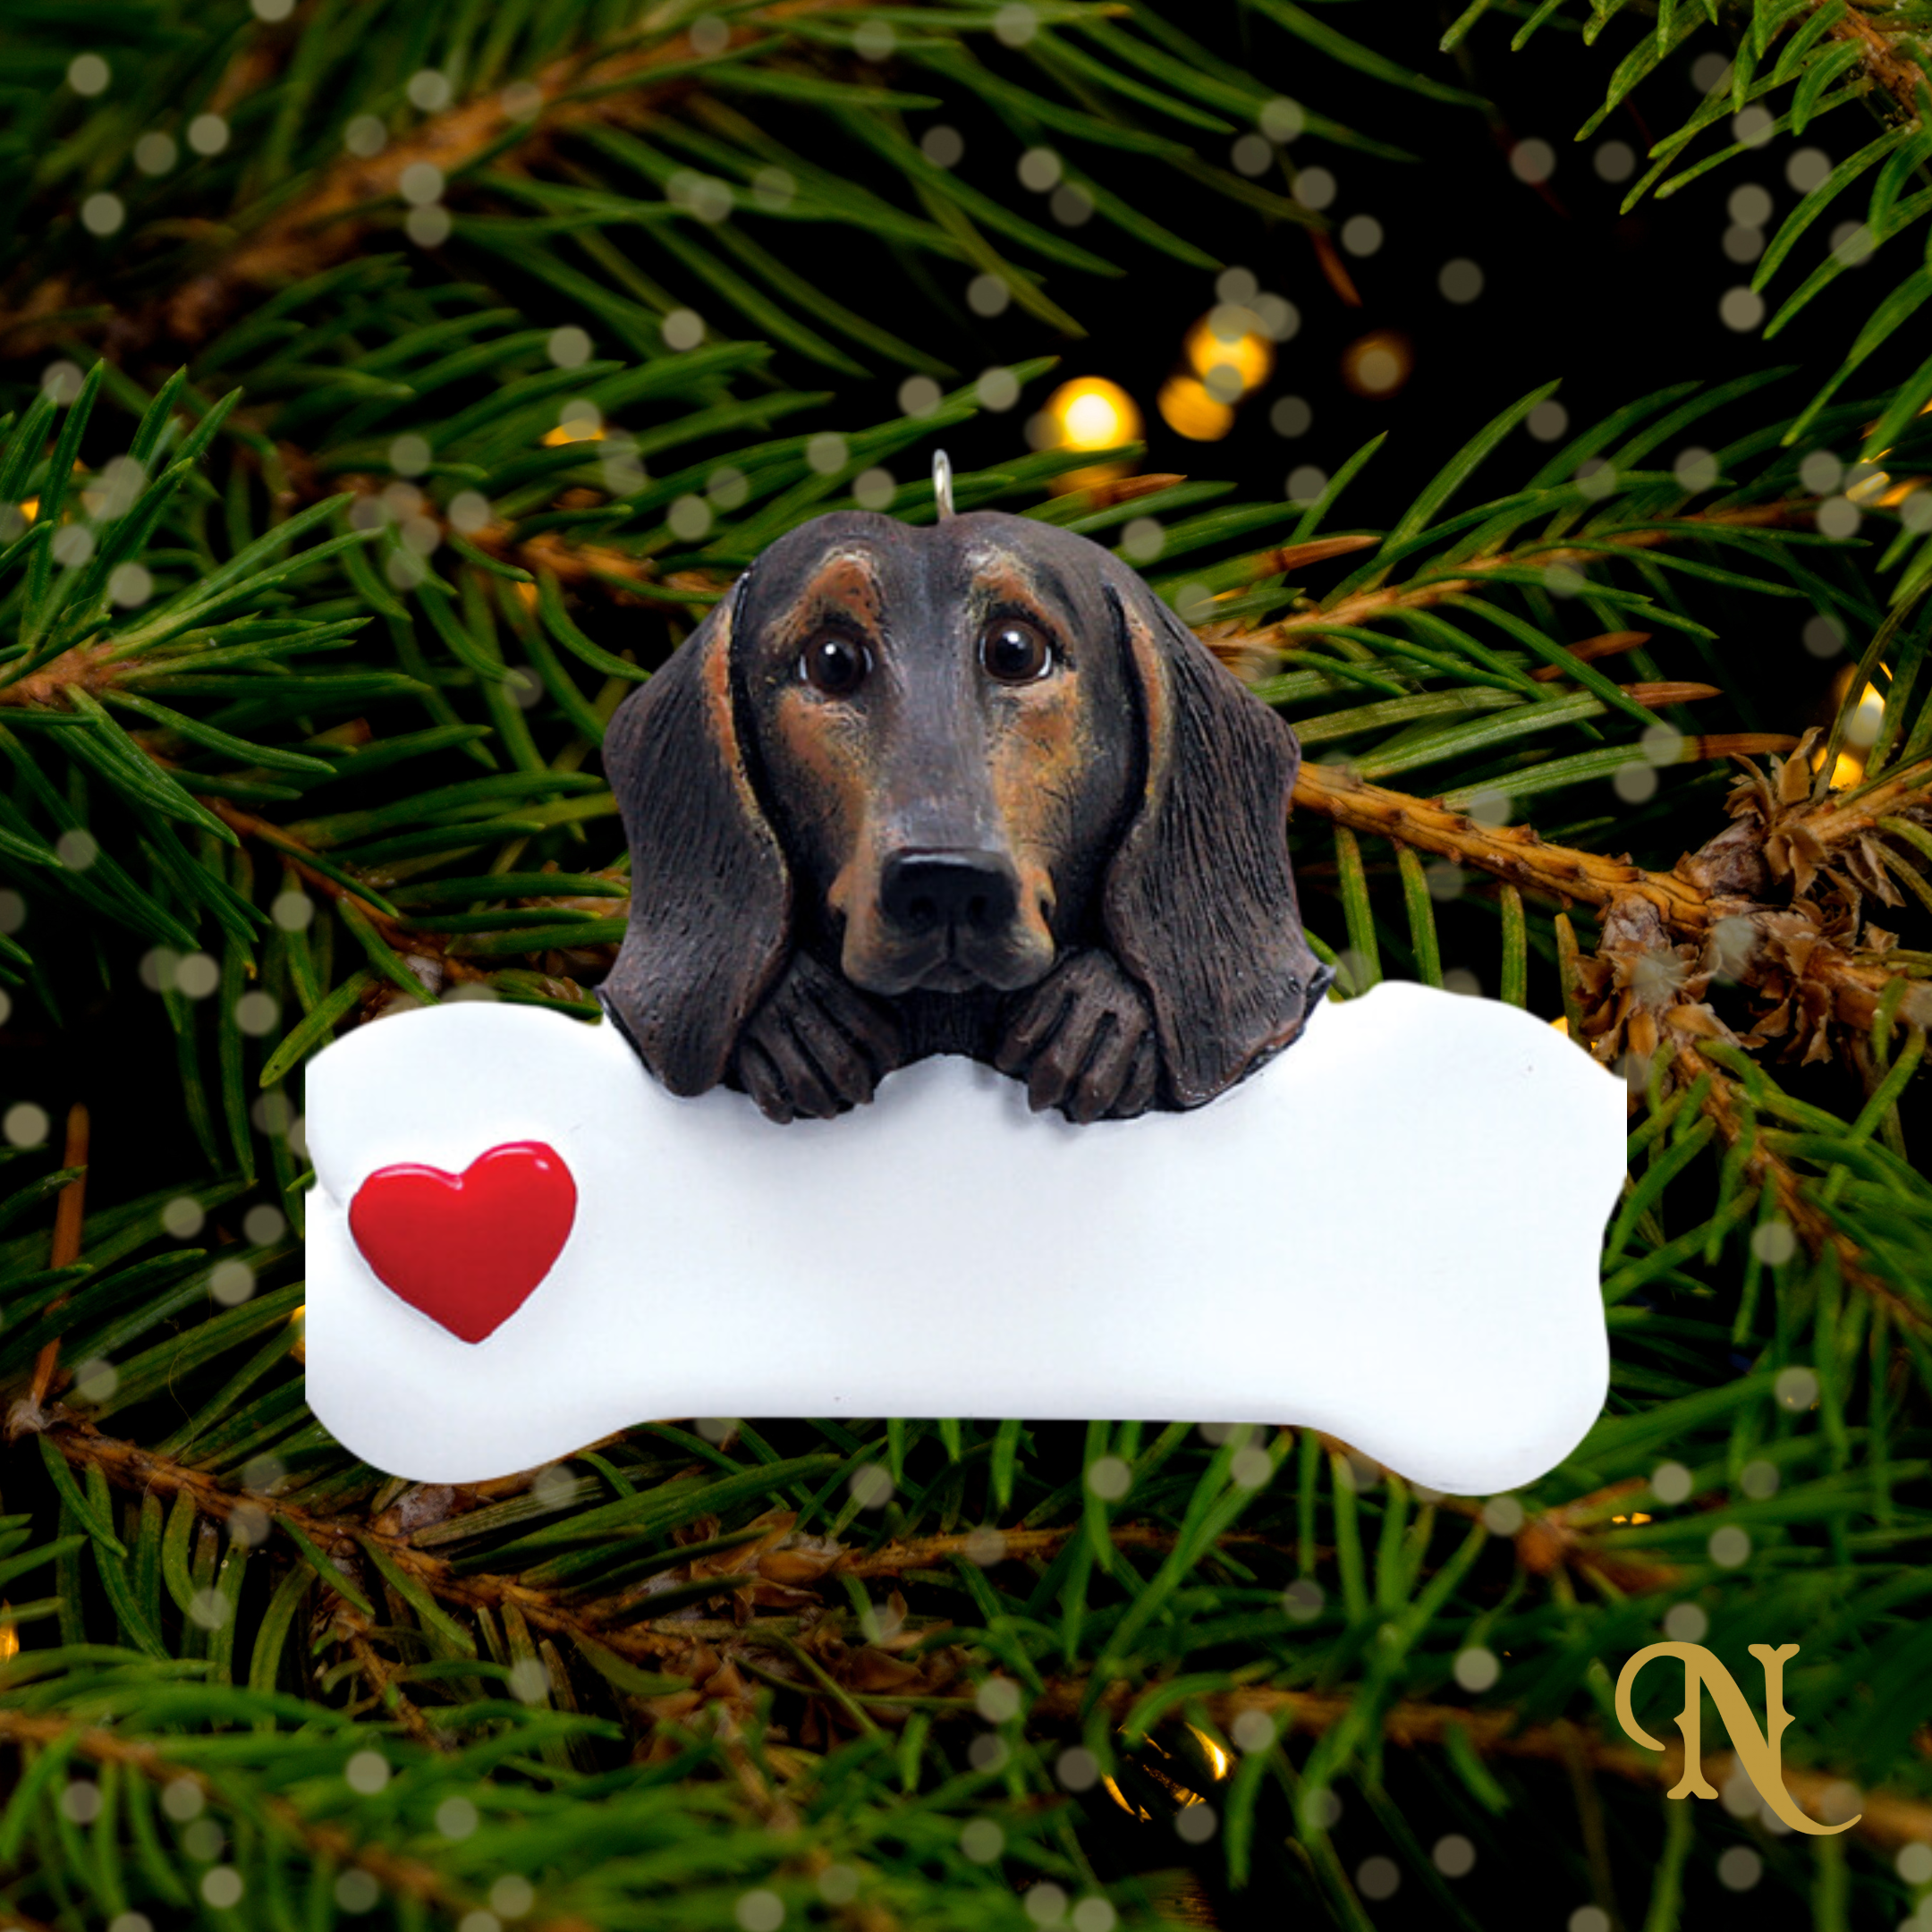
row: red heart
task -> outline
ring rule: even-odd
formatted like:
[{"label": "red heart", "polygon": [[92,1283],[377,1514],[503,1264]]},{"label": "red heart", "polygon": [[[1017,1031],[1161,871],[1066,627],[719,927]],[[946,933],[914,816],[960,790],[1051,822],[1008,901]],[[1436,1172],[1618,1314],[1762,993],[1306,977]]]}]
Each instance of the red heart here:
[{"label": "red heart", "polygon": [[398,1165],[371,1172],[357,1191],[348,1210],[352,1237],[376,1275],[398,1296],[466,1342],[479,1343],[517,1311],[551,1269],[572,1226],[576,1203],[575,1182],[562,1157],[546,1143],[504,1144],[485,1151],[460,1175],[428,1165]]}]

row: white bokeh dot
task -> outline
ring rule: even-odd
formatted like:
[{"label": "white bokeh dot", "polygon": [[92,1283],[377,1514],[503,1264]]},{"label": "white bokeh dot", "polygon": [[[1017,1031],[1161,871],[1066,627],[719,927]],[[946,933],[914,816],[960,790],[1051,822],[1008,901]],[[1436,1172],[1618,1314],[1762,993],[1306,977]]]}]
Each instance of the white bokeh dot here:
[{"label": "white bokeh dot", "polygon": [[242,1875],[231,1866],[214,1866],[202,1875],[200,1885],[201,1896],[213,1908],[223,1911],[232,1908],[241,1901],[245,1889]]},{"label": "white bokeh dot", "polygon": [[1666,1461],[1655,1468],[1650,1479],[1651,1492],[1657,1501],[1665,1504],[1674,1505],[1688,1500],[1693,1492],[1694,1479],[1691,1470],[1679,1461]]},{"label": "white bokeh dot", "polygon": [[1474,1645],[1459,1651],[1453,1660],[1453,1673],[1459,1687],[1473,1694],[1479,1694],[1493,1687],[1500,1676],[1500,1662],[1494,1652],[1485,1646]]},{"label": "white bokeh dot", "polygon": [[1727,291],[1721,299],[1719,306],[1720,318],[1727,328],[1741,333],[1755,330],[1764,318],[1766,306],[1762,296],[1748,286],[1737,285]]},{"label": "white bokeh dot", "polygon": [[359,1867],[352,1867],[337,1875],[333,1890],[335,1903],[343,1912],[357,1915],[372,1911],[381,1897],[380,1885],[373,1875]]},{"label": "white bokeh dot", "polygon": [[784,1902],[775,1892],[761,1887],[744,1893],[736,1902],[734,1917],[741,1932],[777,1932],[784,1921],[785,1912]]},{"label": "white bokeh dot", "polygon": [[1699,1643],[1708,1632],[1709,1620],[1707,1614],[1700,1605],[1687,1600],[1672,1606],[1664,1617],[1663,1627],[1666,1637],[1674,1641]]},{"label": "white bokeh dot", "polygon": [[1256,177],[1265,173],[1275,157],[1274,146],[1263,135],[1248,131],[1236,138],[1229,151],[1230,163],[1236,172],[1250,177]]},{"label": "white bokeh dot", "polygon": [[1548,142],[1539,138],[1530,138],[1515,143],[1509,151],[1509,162],[1512,173],[1521,182],[1532,185],[1546,181],[1553,174],[1555,165],[1555,152]]},{"label": "white bokeh dot", "polygon": [[1004,1835],[998,1824],[987,1818],[977,1818],[969,1820],[962,1829],[960,1836],[960,1848],[962,1855],[973,1863],[988,1864],[998,1858],[1004,1846]]},{"label": "white bokeh dot", "polygon": [[838,1907],[851,1903],[857,1897],[860,1882],[858,1871],[847,1864],[835,1862],[824,1868],[818,1876],[817,1885],[820,1898],[828,1904]]},{"label": "white bokeh dot", "polygon": [[1818,1401],[1821,1385],[1816,1371],[1808,1367],[1795,1366],[1780,1371],[1774,1382],[1774,1396],[1783,1408],[1794,1411],[1809,1409]]},{"label": "white bokeh dot", "polygon": [[1752,1846],[1733,1845],[1725,1849],[1717,1860],[1717,1874],[1720,1883],[1731,1891],[1741,1892],[1754,1888],[1762,1877],[1764,1868],[1762,1857]]},{"label": "white bokeh dot", "polygon": [[1894,1867],[1899,1877],[1908,1884],[1915,1885],[1932,1884],[1932,1843],[1920,1840],[1909,1843],[1897,1851]]},{"label": "white bokeh dot", "polygon": [[205,1222],[205,1213],[199,1203],[190,1196],[178,1196],[165,1203],[161,1212],[161,1223],[165,1232],[175,1239],[184,1241],[191,1239],[199,1233]]},{"label": "white bokeh dot", "polygon": [[1218,1826],[1218,1818],[1213,1808],[1203,1800],[1184,1806],[1175,1818],[1174,1829],[1185,1843],[1196,1845],[1204,1844],[1214,1836]]},{"label": "white bokeh dot", "polygon": [[1261,131],[1272,141],[1284,145],[1299,137],[1306,126],[1306,114],[1300,104],[1285,97],[1276,97],[1264,103],[1258,110],[1257,119]]},{"label": "white bokeh dot", "polygon": [[1620,140],[1609,140],[1599,144],[1592,157],[1593,168],[1600,179],[1611,183],[1620,183],[1629,179],[1635,170],[1637,159],[1635,152],[1629,144]]},{"label": "white bokeh dot", "polygon": [[863,1464],[854,1470],[849,1484],[850,1493],[861,1508],[869,1510],[883,1509],[891,1500],[895,1491],[890,1471],[880,1464]]},{"label": "white bokeh dot", "polygon": [[263,991],[256,990],[243,994],[234,1002],[233,1015],[236,1025],[242,1033],[256,1038],[263,1037],[274,1030],[280,1017],[280,1004],[273,996]]},{"label": "white bokeh dot", "polygon": [[245,1262],[236,1258],[218,1262],[210,1272],[208,1278],[209,1292],[213,1299],[227,1307],[238,1306],[252,1297],[256,1282],[255,1271]]},{"label": "white bokeh dot", "polygon": [[249,1208],[243,1219],[243,1235],[252,1246],[268,1246],[279,1240],[287,1230],[286,1217],[279,1208],[271,1203],[262,1202]]},{"label": "white bokeh dot", "polygon": [[1521,1529],[1526,1515],[1519,1499],[1513,1496],[1504,1495],[1489,1498],[1481,1510],[1481,1521],[1493,1535],[1513,1536]]},{"label": "white bokeh dot", "polygon": [[1012,300],[1011,284],[1001,275],[982,272],[969,283],[966,293],[968,305],[975,314],[984,318],[990,318],[1003,313]]},{"label": "white bokeh dot", "polygon": [[449,211],[438,203],[411,208],[403,222],[404,233],[418,247],[436,248],[447,240],[453,225]]},{"label": "white bokeh dot", "polygon": [[1358,214],[1344,223],[1340,233],[1341,243],[1345,251],[1358,258],[1372,257],[1382,246],[1385,236],[1382,224],[1372,215]]},{"label": "white bokeh dot", "polygon": [[1292,192],[1295,200],[1312,210],[1325,209],[1333,203],[1338,191],[1336,177],[1326,168],[1317,165],[1300,169],[1295,174]]},{"label": "white bokeh dot", "polygon": [[1326,1598],[1320,1585],[1311,1579],[1302,1578],[1287,1586],[1283,1594],[1283,1607],[1289,1618],[1297,1623],[1310,1622],[1321,1613]]},{"label": "white bokeh dot", "polygon": [[1799,149],[1791,155],[1785,165],[1785,175],[1788,184],[1800,194],[1806,194],[1821,186],[1833,169],[1829,157],[1823,150],[1812,146]]},{"label": "white bokeh dot", "polygon": [[1707,1546],[1711,1560],[1722,1568],[1739,1568],[1748,1560],[1751,1550],[1751,1542],[1748,1532],[1740,1526],[1733,1524],[1721,1526],[1711,1534]]},{"label": "white bokeh dot", "polygon": [[439,112],[448,106],[453,97],[453,89],[447,77],[436,70],[423,69],[411,75],[406,85],[405,92],[411,105],[425,113]]},{"label": "white bokeh dot", "polygon": [[1399,1888],[1402,1876],[1400,1868],[1394,1860],[1380,1854],[1365,1859],[1356,1872],[1356,1885],[1362,1896],[1373,1902],[1379,1902],[1392,1897]]}]

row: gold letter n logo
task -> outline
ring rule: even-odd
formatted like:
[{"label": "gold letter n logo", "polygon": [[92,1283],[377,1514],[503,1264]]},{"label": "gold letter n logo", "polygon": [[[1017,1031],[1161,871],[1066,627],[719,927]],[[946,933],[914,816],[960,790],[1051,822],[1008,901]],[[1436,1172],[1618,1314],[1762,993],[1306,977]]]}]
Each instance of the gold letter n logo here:
[{"label": "gold letter n logo", "polygon": [[1784,1660],[1797,1654],[1800,1646],[1750,1645],[1749,1653],[1761,1661],[1766,1683],[1766,1729],[1759,1733],[1744,1694],[1723,1663],[1702,1645],[1672,1641],[1651,1644],[1627,1660],[1615,1687],[1615,1710],[1620,1724],[1635,1742],[1658,1751],[1665,1747],[1639,1726],[1632,1709],[1632,1690],[1643,1665],[1660,1656],[1682,1659],[1684,1674],[1684,1702],[1676,1720],[1684,1744],[1683,1775],[1666,1795],[1674,1799],[1718,1796],[1703,1775],[1700,1758],[1701,1686],[1708,1689],[1738,1758],[1767,1806],[1794,1832],[1831,1836],[1858,1822],[1857,1816],[1832,1826],[1815,1822],[1801,1812],[1784,1787],[1780,1741],[1792,1719],[1782,1700]]}]

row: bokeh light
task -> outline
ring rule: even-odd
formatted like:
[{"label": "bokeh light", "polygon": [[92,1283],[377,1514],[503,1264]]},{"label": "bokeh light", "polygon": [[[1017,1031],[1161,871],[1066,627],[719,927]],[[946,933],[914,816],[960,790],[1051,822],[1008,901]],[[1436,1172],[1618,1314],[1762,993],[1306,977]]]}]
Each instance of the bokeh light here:
[{"label": "bokeh light", "polygon": [[1406,336],[1394,330],[1377,330],[1362,336],[1345,349],[1341,360],[1343,382],[1355,394],[1377,400],[1394,395],[1409,379],[1413,369],[1413,348]]},{"label": "bokeh light", "polygon": [[[1038,447],[1079,451],[1112,449],[1140,439],[1144,424],[1135,400],[1119,385],[1102,376],[1084,376],[1059,386],[1030,426],[1030,437]],[[1090,465],[1063,473],[1051,486],[1057,492],[1074,491],[1126,474],[1130,466],[1124,460]]]},{"label": "bokeh light", "polygon": [[1223,302],[1195,324],[1187,335],[1184,346],[1187,361],[1215,400],[1230,404],[1264,383],[1274,367],[1275,351],[1257,313],[1241,303]]},{"label": "bokeh light", "polygon": [[1194,441],[1215,441],[1225,436],[1233,425],[1234,412],[1231,405],[1216,400],[1199,377],[1179,373],[1164,383],[1156,402],[1162,419],[1179,435]]}]

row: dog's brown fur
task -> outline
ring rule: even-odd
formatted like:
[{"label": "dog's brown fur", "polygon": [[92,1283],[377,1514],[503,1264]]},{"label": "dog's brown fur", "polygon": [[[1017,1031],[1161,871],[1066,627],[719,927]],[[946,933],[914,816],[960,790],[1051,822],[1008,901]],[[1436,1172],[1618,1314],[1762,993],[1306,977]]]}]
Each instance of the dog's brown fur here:
[{"label": "dog's brown fur", "polygon": [[[1288,725],[1241,688],[1112,552],[1034,520],[977,512],[925,530],[849,512],[818,518],[773,545],[674,657],[613,719],[605,751],[632,853],[631,924],[602,1000],[652,1072],[680,1095],[729,1082],[775,1119],[827,1115],[868,1099],[884,1073],[932,1052],[963,1052],[1026,1080],[1032,1101],[1080,1121],[1203,1104],[1292,1041],[1331,977],[1306,945],[1288,862],[1284,820],[1300,752]],[[984,641],[1018,625],[1011,662],[1027,665],[1028,628],[1051,652],[1042,675],[1001,678],[988,668]],[[821,683],[804,674],[806,659],[832,663]]]}]

